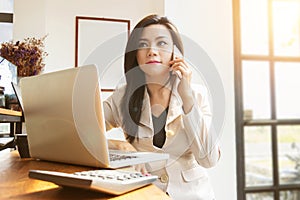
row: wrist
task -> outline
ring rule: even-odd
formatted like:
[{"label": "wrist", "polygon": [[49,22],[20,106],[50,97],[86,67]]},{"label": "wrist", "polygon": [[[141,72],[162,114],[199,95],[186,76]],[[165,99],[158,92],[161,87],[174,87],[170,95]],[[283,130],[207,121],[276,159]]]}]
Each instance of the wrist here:
[{"label": "wrist", "polygon": [[193,99],[192,91],[187,91],[184,93],[185,94],[181,96],[183,104],[183,107],[182,105],[185,114],[189,113],[191,110],[194,104],[194,97]]}]

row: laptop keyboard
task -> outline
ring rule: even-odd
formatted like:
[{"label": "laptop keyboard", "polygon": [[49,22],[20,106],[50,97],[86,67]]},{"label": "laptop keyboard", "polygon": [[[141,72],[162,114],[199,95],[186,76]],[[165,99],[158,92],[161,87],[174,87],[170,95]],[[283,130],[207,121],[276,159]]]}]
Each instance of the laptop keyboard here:
[{"label": "laptop keyboard", "polygon": [[122,155],[114,153],[111,153],[109,154],[110,160],[111,161],[123,160],[137,158],[137,156],[129,155]]}]

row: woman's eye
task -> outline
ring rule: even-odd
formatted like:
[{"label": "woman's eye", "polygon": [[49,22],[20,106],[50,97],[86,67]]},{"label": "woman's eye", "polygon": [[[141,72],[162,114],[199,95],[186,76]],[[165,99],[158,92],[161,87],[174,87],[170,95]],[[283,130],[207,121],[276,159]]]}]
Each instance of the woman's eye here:
[{"label": "woman's eye", "polygon": [[139,48],[144,48],[148,47],[147,43],[143,42],[140,42],[138,45]]},{"label": "woman's eye", "polygon": [[164,46],[168,44],[164,41],[159,41],[158,44],[158,46],[162,47],[163,46]]}]

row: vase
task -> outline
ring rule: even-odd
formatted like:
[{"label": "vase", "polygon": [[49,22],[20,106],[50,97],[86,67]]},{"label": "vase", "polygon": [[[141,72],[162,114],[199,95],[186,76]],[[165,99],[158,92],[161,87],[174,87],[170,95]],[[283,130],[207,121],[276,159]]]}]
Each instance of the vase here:
[{"label": "vase", "polygon": [[22,76],[17,76],[17,85],[20,85],[20,80],[24,77]]}]

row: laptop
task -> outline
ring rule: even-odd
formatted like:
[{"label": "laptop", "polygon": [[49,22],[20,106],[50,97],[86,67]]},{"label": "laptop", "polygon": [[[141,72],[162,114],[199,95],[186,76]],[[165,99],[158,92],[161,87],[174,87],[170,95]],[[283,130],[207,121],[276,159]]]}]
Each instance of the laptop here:
[{"label": "laptop", "polygon": [[30,77],[25,77],[20,80],[20,85],[22,97],[22,101],[27,133],[29,149],[31,157],[42,160],[52,161],[73,164],[104,168],[110,168],[114,169],[144,163],[165,160],[169,158],[169,154],[154,152],[126,152],[109,150],[106,135],[105,121],[102,106],[100,84],[98,80],[98,71],[96,65],[87,65],[79,67],[63,70]]}]

